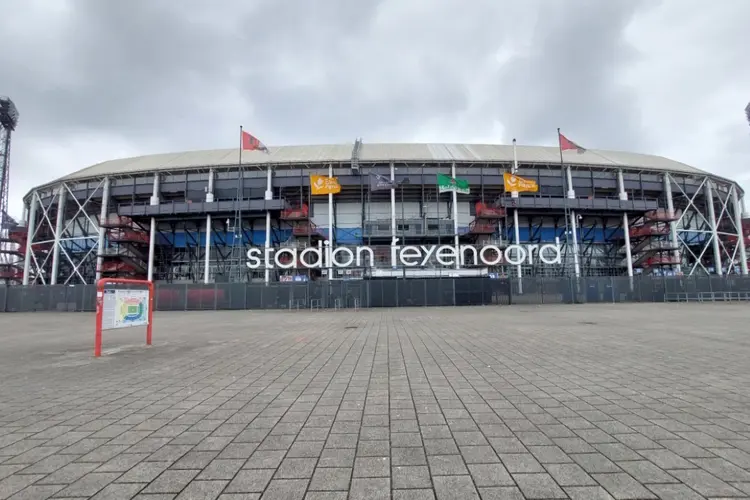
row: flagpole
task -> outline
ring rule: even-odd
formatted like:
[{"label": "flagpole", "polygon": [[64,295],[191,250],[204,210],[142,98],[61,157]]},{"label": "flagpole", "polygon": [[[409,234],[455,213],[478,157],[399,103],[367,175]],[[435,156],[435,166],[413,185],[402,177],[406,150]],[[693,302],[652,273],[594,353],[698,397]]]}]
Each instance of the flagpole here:
[{"label": "flagpole", "polygon": [[572,230],[573,246],[572,250],[574,263],[574,270],[576,279],[580,277],[580,269],[578,259],[577,236],[577,225],[575,219],[575,211],[570,209],[569,204],[569,200],[574,198],[575,196],[572,184],[572,175],[568,168],[566,169],[564,162],[562,143],[562,137],[560,129],[558,127],[558,144],[560,157],[561,171],[563,178],[563,192],[566,197],[564,213],[565,214],[566,242],[566,248],[569,248],[569,235]]}]

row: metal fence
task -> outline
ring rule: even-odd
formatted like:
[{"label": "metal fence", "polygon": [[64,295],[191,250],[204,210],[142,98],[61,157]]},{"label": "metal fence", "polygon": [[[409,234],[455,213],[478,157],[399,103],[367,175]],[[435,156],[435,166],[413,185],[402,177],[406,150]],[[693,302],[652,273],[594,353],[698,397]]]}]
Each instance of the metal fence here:
[{"label": "metal fence", "polygon": [[[697,277],[622,277],[590,277],[584,278],[552,277],[491,279],[481,277],[463,278],[321,281],[261,284],[252,283],[182,284],[157,284],[155,291],[155,309],[162,311],[223,310],[253,310],[348,309],[393,307],[534,304],[570,303],[661,302],[677,298],[705,297],[750,299],[750,278],[709,276]],[[50,286],[0,286],[0,312],[61,311],[95,311],[96,285]]]}]

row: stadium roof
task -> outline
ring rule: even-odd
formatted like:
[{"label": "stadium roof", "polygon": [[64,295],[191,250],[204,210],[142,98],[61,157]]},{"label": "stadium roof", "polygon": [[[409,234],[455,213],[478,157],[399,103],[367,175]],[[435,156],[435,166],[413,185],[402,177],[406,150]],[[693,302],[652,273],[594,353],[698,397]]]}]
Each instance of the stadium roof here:
[{"label": "stadium roof", "polygon": [[[513,161],[513,149],[511,145],[386,143],[380,144],[362,144],[358,158],[361,163],[382,162],[417,162],[506,163]],[[229,149],[194,151],[151,155],[106,161],[67,175],[54,182],[112,175],[126,175],[146,172],[178,170],[206,167],[230,167],[238,163],[238,149]],[[243,151],[242,162],[245,166],[287,165],[294,164],[347,163],[351,161],[353,143],[333,145],[269,147],[269,153],[258,151]],[[589,166],[635,170],[669,171],[704,175],[708,173],[691,166],[659,156],[623,152],[596,150],[587,150],[580,154],[574,151],[563,152],[566,162]],[[533,164],[557,164],[560,160],[558,147],[517,146],[518,163]]]}]

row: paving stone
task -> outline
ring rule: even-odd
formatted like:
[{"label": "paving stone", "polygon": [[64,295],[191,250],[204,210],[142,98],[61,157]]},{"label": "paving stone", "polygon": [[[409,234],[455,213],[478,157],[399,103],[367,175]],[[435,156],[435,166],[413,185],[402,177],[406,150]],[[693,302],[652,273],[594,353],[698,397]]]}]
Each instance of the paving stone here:
[{"label": "paving stone", "polygon": [[349,493],[349,500],[388,500],[391,496],[391,486],[389,478],[357,478],[352,479],[351,486]]},{"label": "paving stone", "polygon": [[351,467],[354,465],[355,453],[355,449],[324,449],[321,454],[318,461],[318,467]]},{"label": "paving stone", "polygon": [[513,478],[524,495],[528,499],[551,499],[566,498],[567,495],[564,492],[555,482],[551,476],[545,473],[534,473],[530,474],[513,474]]},{"label": "paving stone", "polygon": [[516,486],[509,487],[483,487],[478,488],[479,493],[482,500],[526,500],[520,490]]},{"label": "paving stone", "polygon": [[198,470],[167,470],[162,473],[143,490],[143,493],[178,493],[191,481],[195,478],[200,471]]},{"label": "paving stone", "polygon": [[564,490],[571,500],[615,500],[606,490],[599,486],[585,486],[583,487],[566,487]]},{"label": "paving stone", "polygon": [[[750,418],[743,403],[750,398],[749,346],[745,345],[739,312],[709,304],[686,308],[661,303],[611,306],[536,308],[533,315],[515,313],[526,305],[503,309],[503,328],[497,330],[497,308],[407,309],[329,313],[272,314],[243,311],[170,316],[173,325],[149,351],[124,351],[99,361],[79,349],[86,341],[86,318],[66,315],[34,316],[34,351],[64,351],[76,369],[61,368],[52,355],[27,354],[24,339],[2,345],[0,361],[0,498],[90,497],[107,498],[223,498],[231,500],[279,497],[348,500],[346,490],[310,491],[311,487],[351,489],[351,498],[392,497],[402,500],[456,497],[513,498],[566,494],[571,498],[713,498],[750,496]],[[13,329],[30,329],[25,316],[13,316]],[[591,328],[580,323],[583,317],[608,327]],[[625,328],[633,317],[641,318],[639,329]],[[232,329],[213,328],[221,317]],[[713,329],[718,314],[727,328]],[[0,316],[0,332],[7,330],[4,317]],[[204,331],[212,332],[209,345]]]},{"label": "paving stone", "polygon": [[9,497],[9,500],[45,500],[52,497],[56,493],[64,488],[64,485],[32,485],[26,487],[15,494]]},{"label": "paving stone", "polygon": [[465,475],[469,473],[461,455],[437,455],[428,457],[431,476],[456,475]]},{"label": "paving stone", "polygon": [[510,475],[506,469],[502,464],[469,464],[468,467],[474,482],[477,487],[492,486],[504,486],[515,485]]},{"label": "paving stone", "polygon": [[315,471],[309,486],[309,490],[326,491],[347,490],[352,476],[352,468],[318,468]]},{"label": "paving stone", "polygon": [[273,479],[270,483],[261,498],[265,500],[301,500],[305,497],[306,487],[308,481],[303,479]]},{"label": "paving stone", "polygon": [[354,463],[353,477],[357,478],[374,477],[390,477],[390,457],[357,457]]},{"label": "paving stone", "polygon": [[547,471],[560,486],[586,486],[597,485],[596,481],[577,464],[549,464],[545,466]]},{"label": "paving stone", "polygon": [[659,499],[666,500],[704,500],[705,497],[695,492],[694,490],[683,484],[653,484],[646,487],[659,497]]},{"label": "paving stone", "polygon": [[603,487],[613,496],[617,499],[642,499],[657,498],[654,494],[650,492],[642,485],[629,475],[625,473],[605,473],[601,474],[592,474],[598,483]]},{"label": "paving stone", "polygon": [[56,494],[56,496],[63,497],[91,497],[97,493],[120,476],[120,473],[100,473],[92,472],[82,477],[65,488]]},{"label": "paving stone", "polygon": [[392,500],[435,500],[435,496],[432,489],[410,489],[408,490],[393,490]]},{"label": "paving stone", "polygon": [[722,480],[706,471],[698,469],[682,469],[673,471],[670,473],[683,483],[689,486],[699,493],[707,496],[716,497],[727,496],[725,497],[738,496],[742,496],[741,492]]},{"label": "paving stone", "polygon": [[668,483],[678,482],[673,476],[659,468],[651,462],[643,460],[638,461],[629,461],[619,462],[616,464],[639,482],[643,484]]},{"label": "paving stone", "polygon": [[432,487],[429,470],[427,466],[394,466],[391,473],[393,489],[405,489],[428,488]]},{"label": "paving stone", "polygon": [[480,500],[479,495],[469,475],[462,475],[460,476],[433,476],[433,484],[437,500]]}]

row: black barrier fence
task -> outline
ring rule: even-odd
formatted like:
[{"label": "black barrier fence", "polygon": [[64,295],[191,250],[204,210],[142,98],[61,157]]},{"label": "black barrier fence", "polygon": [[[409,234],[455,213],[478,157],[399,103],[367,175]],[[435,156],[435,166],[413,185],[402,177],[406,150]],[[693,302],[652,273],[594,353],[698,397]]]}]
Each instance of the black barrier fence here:
[{"label": "black barrier fence", "polygon": [[[223,310],[247,310],[356,309],[360,308],[530,304],[575,303],[660,302],[671,300],[714,300],[750,300],[750,278],[735,276],[654,277],[644,276],[631,279],[624,277],[590,277],[577,279],[564,277],[490,279],[477,277],[465,278],[322,281],[261,284],[256,283],[178,284],[155,284],[155,309],[161,311]],[[95,311],[96,285],[50,286],[0,286],[0,312],[61,311]]]}]

